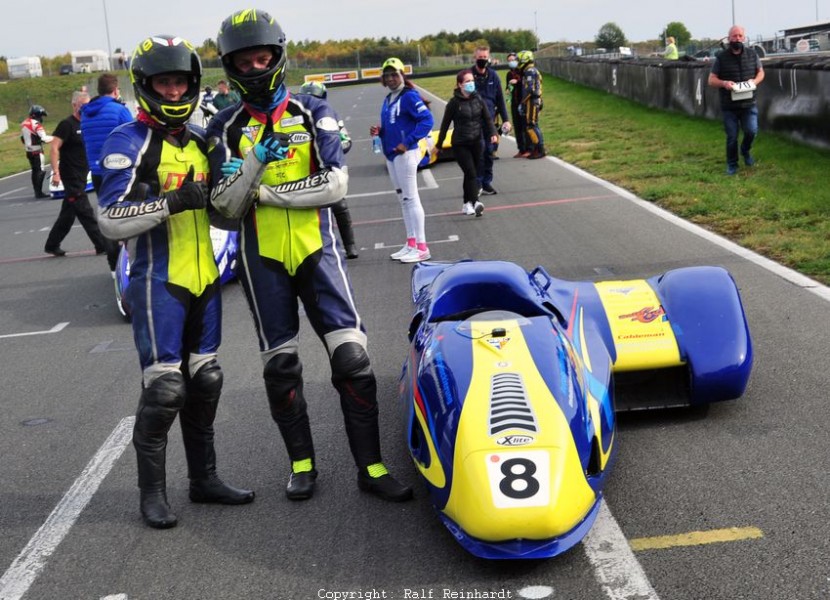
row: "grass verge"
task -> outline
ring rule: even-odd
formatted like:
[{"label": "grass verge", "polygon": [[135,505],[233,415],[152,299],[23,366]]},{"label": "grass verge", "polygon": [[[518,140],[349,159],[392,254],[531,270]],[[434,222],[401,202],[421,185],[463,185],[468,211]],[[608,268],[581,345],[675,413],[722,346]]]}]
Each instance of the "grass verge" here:
[{"label": "grass verge", "polygon": [[[540,120],[548,153],[628,190],[640,197],[825,284],[830,283],[830,189],[822,185],[830,160],[830,152],[801,145],[779,135],[761,131],[753,150],[757,163],[752,169],[742,167],[734,178],[725,174],[725,135],[720,121],[713,121],[650,109],[617,96],[545,76],[544,81],[544,106]],[[454,76],[419,79],[417,83],[444,99],[450,99],[455,82]]]}]

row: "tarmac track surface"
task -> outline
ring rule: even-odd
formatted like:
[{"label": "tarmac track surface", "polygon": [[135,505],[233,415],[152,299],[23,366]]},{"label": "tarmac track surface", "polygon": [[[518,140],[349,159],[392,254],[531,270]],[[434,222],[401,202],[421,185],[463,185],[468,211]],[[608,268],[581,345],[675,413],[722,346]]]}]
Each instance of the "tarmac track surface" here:
[{"label": "tarmac track surface", "polygon": [[[414,502],[389,505],[359,492],[323,347],[305,322],[300,339],[321,477],[313,500],[291,504],[282,493],[288,469],[284,448],[267,410],[253,328],[238,283],[224,288],[224,332],[220,358],[226,376],[216,427],[220,475],[231,483],[256,489],[257,501],[244,507],[218,507],[188,503],[185,463],[178,429],[172,430],[168,461],[168,492],[181,521],[176,529],[154,532],[140,523],[130,429],[141,384],[130,328],[118,315],[104,256],[95,256],[80,226],[63,243],[70,255],[60,260],[41,253],[60,202],[32,199],[28,173],[0,180],[0,359],[4,365],[0,398],[0,599],[167,599],[523,598],[656,600],[826,598],[830,595],[827,457],[830,453],[826,424],[828,289],[667,215],[624,192],[557,161],[511,159],[516,147],[506,138],[496,165],[497,196],[482,197],[487,207],[481,219],[461,215],[461,172],[454,163],[437,164],[419,176],[431,251],[435,260],[505,259],[529,268],[542,263],[555,277],[586,280],[645,277],[686,265],[713,264],[729,268],[741,290],[755,345],[755,368],[744,399],[712,406],[706,415],[684,411],[621,416],[618,434],[619,454],[600,520],[582,545],[554,560],[487,562],[467,555],[438,522],[406,453],[396,391],[410,314],[409,268],[387,258],[403,242],[403,227],[382,159],[371,154],[367,127],[377,120],[383,89],[374,85],[331,90],[330,98],[356,140],[348,159],[351,179],[349,199],[361,257],[348,263],[378,379],[385,460],[394,474],[417,488]],[[443,107],[437,99],[431,107],[438,123]]]}]

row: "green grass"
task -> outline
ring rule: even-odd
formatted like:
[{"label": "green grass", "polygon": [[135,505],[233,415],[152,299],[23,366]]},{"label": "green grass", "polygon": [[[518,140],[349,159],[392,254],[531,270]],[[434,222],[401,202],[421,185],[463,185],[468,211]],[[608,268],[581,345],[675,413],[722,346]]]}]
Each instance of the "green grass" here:
[{"label": "green grass", "polygon": [[[725,135],[720,121],[712,121],[654,110],[606,93],[544,76],[544,106],[540,121],[549,153],[630,191],[642,198],[826,284],[830,284],[830,189],[821,183],[830,164],[830,152],[801,145],[782,136],[761,131],[753,150],[757,163],[753,168],[741,168],[735,177],[725,176]],[[419,84],[446,100],[451,96],[455,81],[452,76],[419,80]]]}]

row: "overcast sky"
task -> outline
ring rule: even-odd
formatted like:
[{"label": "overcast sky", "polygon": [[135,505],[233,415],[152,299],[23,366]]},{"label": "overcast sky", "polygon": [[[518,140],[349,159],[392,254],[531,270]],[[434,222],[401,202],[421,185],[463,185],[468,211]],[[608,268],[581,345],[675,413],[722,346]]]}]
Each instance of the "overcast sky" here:
[{"label": "overcast sky", "polygon": [[630,41],[654,40],[667,22],[682,21],[695,38],[719,38],[725,36],[732,22],[733,6],[736,21],[746,27],[751,40],[759,36],[769,37],[782,29],[804,25],[830,20],[830,0],[696,0],[692,1],[642,0],[452,0],[323,0],[265,2],[255,5],[232,0],[40,0],[31,5],[28,0],[3,0],[0,25],[0,55],[8,57],[38,55],[50,57],[74,50],[120,48],[130,53],[141,39],[151,34],[176,34],[200,45],[207,38],[215,39],[221,21],[233,11],[254,6],[271,11],[292,41],[393,37],[414,39],[443,30],[454,32],[477,28],[529,29],[538,33],[541,42],[572,41],[591,41],[605,22],[616,22]]}]

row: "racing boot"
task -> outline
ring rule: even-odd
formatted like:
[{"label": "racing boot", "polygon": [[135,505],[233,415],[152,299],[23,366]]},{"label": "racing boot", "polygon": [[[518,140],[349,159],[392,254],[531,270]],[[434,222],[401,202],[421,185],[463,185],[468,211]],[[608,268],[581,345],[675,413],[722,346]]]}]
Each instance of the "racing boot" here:
[{"label": "racing boot", "polygon": [[303,392],[302,367],[298,356],[293,353],[281,353],[271,357],[264,370],[265,386],[272,417],[281,432],[292,466],[286,490],[286,497],[291,500],[305,500],[313,496],[317,474],[314,464],[314,450],[306,404]]},{"label": "racing boot", "polygon": [[356,247],[350,212],[344,198],[333,206],[332,210],[334,214],[345,250],[347,259],[356,259],[359,255]]},{"label": "racing boot", "polygon": [[188,467],[190,501],[197,503],[212,503],[228,505],[237,505],[251,503],[256,495],[252,490],[240,489],[226,484],[217,476],[213,425],[223,382],[223,374],[216,360],[212,360],[206,364],[186,383],[187,397],[179,416]]},{"label": "racing boot", "polygon": [[183,405],[185,389],[183,376],[176,371],[159,376],[150,386],[142,391],[134,425],[133,442],[137,454],[138,482],[140,493],[140,510],[144,523],[153,528],[164,529],[176,526],[177,518],[170,508],[166,494],[166,457],[167,435],[176,415]]},{"label": "racing boot", "polygon": [[397,502],[409,500],[413,497],[412,489],[396,481],[388,472],[381,460],[376,381],[368,356],[362,346],[355,342],[346,342],[337,347],[331,357],[332,381],[340,396],[346,431],[350,447],[358,469],[357,482],[359,489],[373,494],[384,500]]}]

